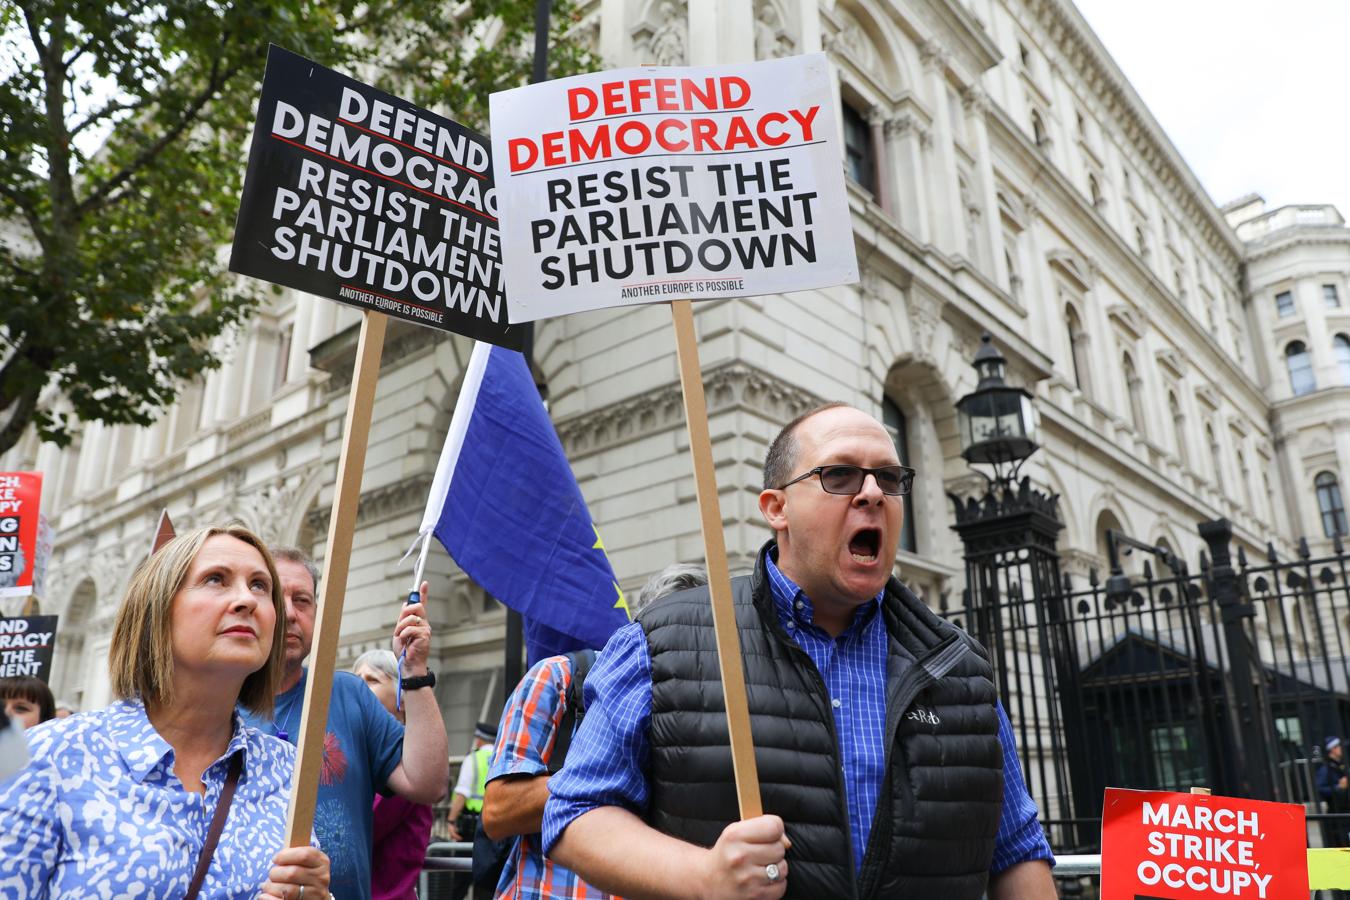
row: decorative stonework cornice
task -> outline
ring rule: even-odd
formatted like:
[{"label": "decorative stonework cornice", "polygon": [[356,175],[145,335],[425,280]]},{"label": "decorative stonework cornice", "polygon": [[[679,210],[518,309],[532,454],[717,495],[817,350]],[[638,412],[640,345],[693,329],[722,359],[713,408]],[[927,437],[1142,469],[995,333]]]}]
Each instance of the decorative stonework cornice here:
[{"label": "decorative stonework cornice", "polygon": [[1049,37],[1087,87],[1101,99],[1109,116],[1119,122],[1125,136],[1184,208],[1206,227],[1216,244],[1225,248],[1236,262],[1242,258],[1243,246],[1161,127],[1078,12],[1065,0],[1028,0],[1028,10],[1037,18]]},{"label": "decorative stonework cornice", "polygon": [[925,69],[941,71],[945,70],[950,63],[950,53],[939,42],[932,40],[925,40],[920,43],[919,47],[921,62]]},{"label": "decorative stonework cornice", "polygon": [[[315,346],[310,352],[310,365],[331,375],[325,389],[331,394],[349,391],[353,378],[355,357],[360,330],[359,325],[354,325]],[[391,318],[382,350],[381,370],[400,365],[416,352],[450,339],[449,333]]]},{"label": "decorative stonework cornice", "polygon": [[932,137],[929,128],[915,114],[906,112],[886,120],[884,128],[887,139],[898,138],[903,138],[913,133],[925,147],[931,144]]},{"label": "decorative stonework cornice", "polygon": [[[422,472],[396,483],[363,492],[360,498],[357,513],[357,524],[368,524],[410,512],[419,512],[424,509],[433,478],[434,472]],[[306,524],[317,534],[326,534],[331,512],[331,504],[317,508],[306,517]]]},{"label": "decorative stonework cornice", "polygon": [[1342,226],[1296,226],[1278,231],[1261,239],[1246,244],[1246,260],[1250,263],[1271,257],[1298,247],[1331,246],[1339,245],[1350,248],[1350,229]]},{"label": "decorative stonework cornice", "polygon": [[981,116],[987,114],[992,106],[992,102],[988,94],[982,88],[972,85],[965,88],[962,93],[962,102],[968,113]]},{"label": "decorative stonework cornice", "polygon": [[1157,351],[1155,358],[1160,364],[1169,370],[1178,379],[1184,379],[1188,370],[1187,360],[1175,348],[1166,347]]},{"label": "decorative stonework cornice", "polygon": [[[571,416],[555,424],[566,455],[573,460],[616,447],[668,429],[684,426],[685,420],[680,385],[673,383],[599,409]],[[739,408],[760,413],[770,420],[786,423],[800,413],[822,402],[821,398],[761,370],[739,362],[731,362],[704,372],[704,385],[709,416]]]}]

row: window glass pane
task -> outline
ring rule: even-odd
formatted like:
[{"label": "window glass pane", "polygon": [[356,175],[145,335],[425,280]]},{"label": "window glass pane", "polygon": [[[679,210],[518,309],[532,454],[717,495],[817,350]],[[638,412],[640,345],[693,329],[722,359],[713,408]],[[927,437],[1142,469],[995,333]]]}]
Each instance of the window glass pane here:
[{"label": "window glass pane", "polygon": [[1336,308],[1340,306],[1340,302],[1336,285],[1332,284],[1327,284],[1322,286],[1324,301],[1327,308]]},{"label": "window glass pane", "polygon": [[1292,293],[1287,291],[1276,294],[1275,298],[1279,317],[1285,317],[1292,316],[1295,311]]},{"label": "window glass pane", "polygon": [[1295,397],[1315,391],[1316,386],[1311,357],[1303,343],[1295,342],[1290,344],[1286,350],[1286,358],[1292,391]]},{"label": "window glass pane", "polygon": [[1327,537],[1344,536],[1350,533],[1347,527],[1347,521],[1341,493],[1336,477],[1331,472],[1322,472],[1315,479],[1317,499],[1324,533]]},{"label": "window glass pane", "polygon": [[1166,790],[1182,790],[1203,783],[1208,779],[1197,723],[1165,723],[1149,727],[1149,741],[1157,787]]},{"label": "window glass pane", "polygon": [[844,133],[849,175],[856,183],[870,191],[875,192],[875,170],[872,151],[871,130],[861,114],[852,105],[844,104],[843,109]]},{"label": "window glass pane", "polygon": [[1350,385],[1350,337],[1339,333],[1333,340],[1334,351],[1342,384]]}]

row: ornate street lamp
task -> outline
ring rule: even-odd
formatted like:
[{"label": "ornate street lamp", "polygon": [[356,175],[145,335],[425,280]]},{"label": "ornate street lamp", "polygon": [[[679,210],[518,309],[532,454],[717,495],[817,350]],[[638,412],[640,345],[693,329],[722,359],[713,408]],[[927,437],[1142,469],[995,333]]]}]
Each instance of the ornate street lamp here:
[{"label": "ornate street lamp", "polygon": [[[972,363],[979,377],[976,389],[956,402],[962,457],[972,466],[992,466],[993,476],[980,472],[988,484],[981,497],[949,496],[955,507],[955,529],[964,545],[965,575],[962,615],[966,629],[989,650],[1003,702],[1010,706],[1015,692],[1024,690],[1024,674],[1035,670],[1045,681],[1043,699],[1032,700],[1031,709],[1052,703],[1051,721],[1070,723],[1067,730],[1043,729],[1039,752],[1057,761],[1052,785],[1043,778],[1044,802],[1057,795],[1063,824],[1058,826],[1056,846],[1087,846],[1095,835],[1081,822],[1100,805],[1100,791],[1088,770],[1087,738],[1073,728],[1083,723],[1083,702],[1079,689],[1081,664],[1057,550],[1058,534],[1064,528],[1057,515],[1057,496],[1034,487],[1029,477],[1017,478],[1022,465],[1038,448],[1039,416],[1028,391],[1005,383],[1006,361],[986,333]],[[1026,623],[1035,623],[1035,631],[1027,630]]]},{"label": "ornate street lamp", "polygon": [[972,363],[980,378],[976,389],[959,400],[957,406],[963,458],[972,464],[986,464],[994,466],[994,476],[989,483],[1007,489],[1015,479],[1022,463],[1038,449],[1037,437],[1039,417],[1030,392],[1005,384],[1006,361],[992,343],[991,335],[986,332],[981,337],[981,346]]}]

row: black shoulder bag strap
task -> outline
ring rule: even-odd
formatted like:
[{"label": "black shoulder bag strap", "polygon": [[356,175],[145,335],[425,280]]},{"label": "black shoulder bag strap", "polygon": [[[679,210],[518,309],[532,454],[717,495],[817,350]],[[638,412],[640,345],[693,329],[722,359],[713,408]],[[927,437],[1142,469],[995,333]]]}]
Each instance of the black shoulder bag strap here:
[{"label": "black shoulder bag strap", "polygon": [[566,709],[559,725],[554,747],[548,763],[548,770],[551,775],[562,769],[574,732],[584,718],[585,708],[583,690],[585,679],[596,657],[596,650],[584,649],[567,654],[572,674],[570,683],[565,697]]},{"label": "black shoulder bag strap", "polygon": [[243,757],[243,752],[236,752],[230,761],[228,772],[208,832],[206,839],[198,858],[196,868],[184,900],[195,900],[199,893],[203,884],[224,826],[241,773]]}]

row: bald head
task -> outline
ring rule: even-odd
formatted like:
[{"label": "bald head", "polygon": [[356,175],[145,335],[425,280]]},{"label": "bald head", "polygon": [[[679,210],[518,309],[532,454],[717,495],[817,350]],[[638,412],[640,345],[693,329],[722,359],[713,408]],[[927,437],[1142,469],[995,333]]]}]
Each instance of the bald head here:
[{"label": "bald head", "polygon": [[763,489],[779,488],[793,476],[799,452],[796,436],[799,426],[804,422],[820,413],[837,408],[853,408],[839,401],[834,401],[814,407],[799,415],[784,426],[771,443],[765,459]]}]

